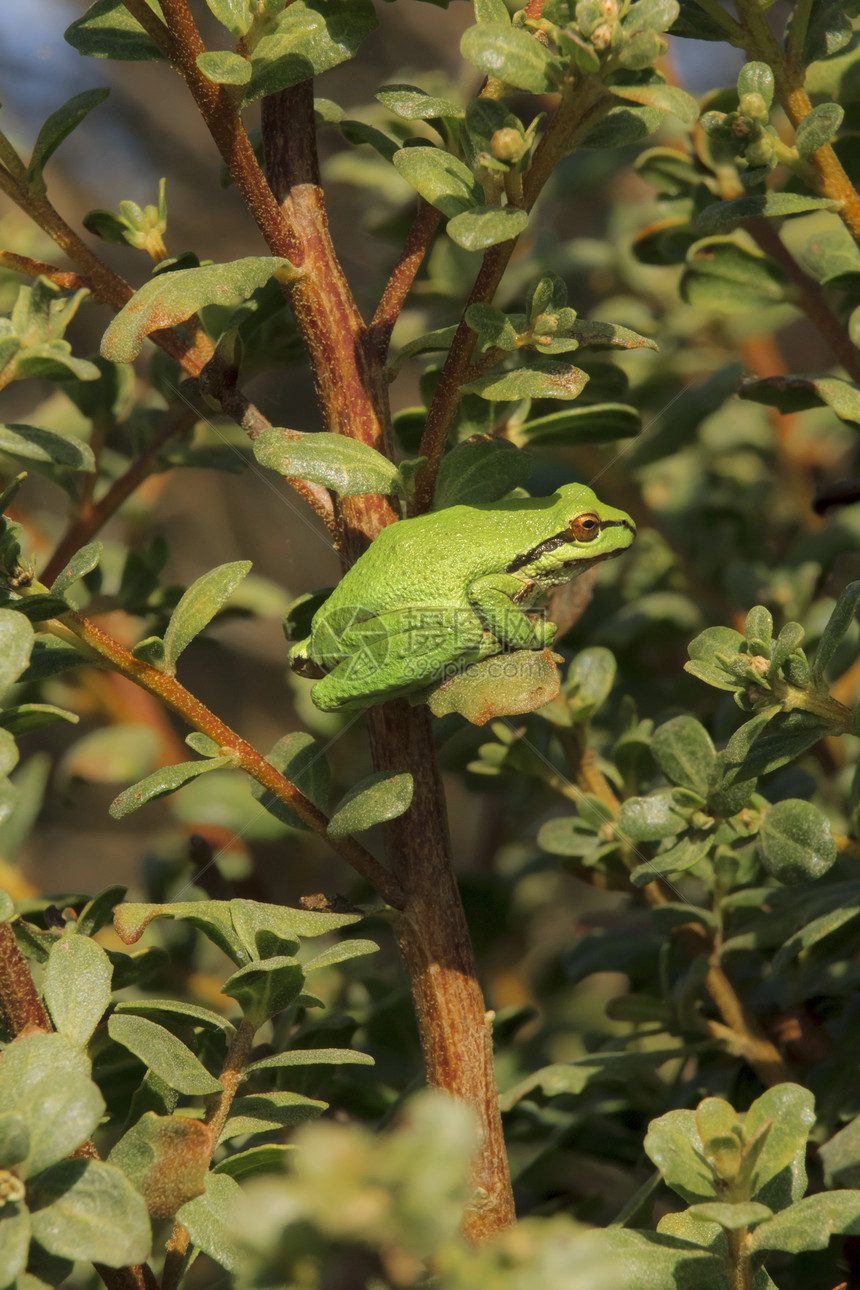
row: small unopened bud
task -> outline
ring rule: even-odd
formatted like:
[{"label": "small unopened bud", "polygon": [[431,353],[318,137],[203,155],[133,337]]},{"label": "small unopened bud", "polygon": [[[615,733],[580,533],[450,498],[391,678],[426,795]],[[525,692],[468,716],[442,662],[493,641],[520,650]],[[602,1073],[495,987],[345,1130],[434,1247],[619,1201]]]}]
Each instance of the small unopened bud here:
[{"label": "small unopened bud", "polygon": [[508,162],[517,162],[522,156],[526,147],[525,141],[521,134],[514,128],[509,127],[496,130],[491,139],[491,147],[492,155],[498,160]]},{"label": "small unopened bud", "polygon": [[747,146],[744,156],[750,166],[758,167],[768,165],[772,160],[774,153],[774,140],[768,135],[764,135]]},{"label": "small unopened bud", "polygon": [[591,43],[594,49],[598,51],[602,51],[606,49],[611,45],[613,33],[612,27],[607,23],[603,23],[596,28],[592,34],[591,39]]},{"label": "small unopened bud", "polygon": [[619,8],[617,0],[603,0],[602,9],[604,18],[607,23],[612,23],[618,20],[619,12]]},{"label": "small unopened bud", "polygon": [[731,119],[730,117],[730,127],[731,133],[736,139],[741,140],[748,139],[752,133],[753,128],[750,122],[746,117],[738,115]]},{"label": "small unopened bud", "polygon": [[742,115],[756,121],[766,121],[768,117],[768,109],[767,104],[763,96],[756,92],[745,93],[740,99],[739,108]]}]

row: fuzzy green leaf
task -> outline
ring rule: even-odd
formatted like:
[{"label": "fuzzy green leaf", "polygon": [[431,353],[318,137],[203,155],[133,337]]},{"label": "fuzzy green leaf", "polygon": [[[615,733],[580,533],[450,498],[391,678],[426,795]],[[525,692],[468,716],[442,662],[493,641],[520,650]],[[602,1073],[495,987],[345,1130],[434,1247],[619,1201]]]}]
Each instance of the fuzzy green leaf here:
[{"label": "fuzzy green leaf", "polygon": [[233,765],[235,760],[232,754],[200,761],[181,763],[159,769],[122,792],[110,805],[109,812],[114,819],[120,819],[149,802],[172,793],[202,774]]},{"label": "fuzzy green leaf", "polygon": [[367,829],[376,824],[396,818],[403,814],[411,804],[413,792],[413,777],[408,772],[392,776],[384,772],[379,772],[363,779],[344,795],[331,814],[327,832],[329,836],[338,839]]},{"label": "fuzzy green leaf", "polygon": [[449,217],[453,217],[473,208],[483,205],[484,197],[483,189],[467,166],[457,158],[440,148],[419,146],[400,149],[393,158],[394,165],[400,175],[427,201]]},{"label": "fuzzy green leaf", "polygon": [[618,818],[618,828],[621,835],[634,841],[656,841],[682,832],[688,825],[688,816],[676,807],[670,790],[662,790],[645,796],[627,798],[621,806]]},{"label": "fuzzy green leaf", "polygon": [[692,1203],[721,1199],[714,1175],[703,1157],[695,1110],[673,1110],[650,1122],[644,1145],[647,1155],[660,1170],[666,1183],[684,1199]]},{"label": "fuzzy green leaf", "polygon": [[95,470],[95,459],[88,443],[69,435],[63,435],[40,427],[16,423],[0,424],[0,451],[27,460],[90,473]]},{"label": "fuzzy green leaf", "polygon": [[[299,789],[301,793],[322,811],[327,811],[330,783],[330,768],[323,749],[312,736],[304,732],[292,732],[279,740],[267,755],[267,760]],[[251,793],[273,816],[289,826],[305,830],[309,828],[287,805],[275,798],[271,792],[256,781],[251,781]]]},{"label": "fuzzy green leaf", "polygon": [[50,953],[45,973],[43,988],[46,1002],[57,1031],[83,1047],[88,1042],[111,1000],[112,969],[106,951],[87,935],[74,934],[57,941]]},{"label": "fuzzy green leaf", "polygon": [[328,488],[342,496],[354,496],[372,493],[397,494],[402,493],[402,483],[397,468],[390,460],[367,444],[335,433],[324,432],[293,434],[274,427],[263,431],[253,445],[254,455],[260,464],[288,478],[301,478]]},{"label": "fuzzy green leaf", "polygon": [[211,1173],[207,1176],[204,1194],[184,1203],[176,1218],[188,1232],[193,1245],[199,1248],[228,1272],[240,1272],[246,1261],[246,1256],[231,1234],[235,1229],[232,1217],[237,1198],[241,1196],[241,1190],[235,1180],[226,1173]]},{"label": "fuzzy green leaf", "polygon": [[21,614],[10,609],[0,608],[0,695],[6,692],[22,673],[28,664],[34,640],[34,631],[28,619]]},{"label": "fuzzy green leaf", "polygon": [[236,561],[216,567],[200,577],[186,590],[173,612],[164,635],[164,670],[172,674],[179,656],[190,643],[209,623],[224,606],[237,587],[251,569],[251,561]]},{"label": "fuzzy green leaf", "polygon": [[784,218],[814,210],[834,210],[839,204],[827,199],[810,197],[786,192],[769,192],[765,194],[738,198],[709,205],[702,210],[695,221],[697,228],[704,234],[719,233],[745,221],[760,218]]},{"label": "fuzzy green leaf", "polygon": [[199,69],[207,79],[217,84],[240,85],[248,84],[252,75],[252,62],[241,55],[232,51],[217,50],[198,54],[195,61]]},{"label": "fuzzy green leaf", "polygon": [[706,1202],[692,1206],[688,1212],[691,1219],[706,1222],[716,1223],[728,1231],[757,1226],[773,1217],[772,1210],[767,1206],[751,1201],[739,1202]]},{"label": "fuzzy green leaf", "polygon": [[482,502],[493,502],[505,496],[515,488],[525,485],[535,468],[533,459],[506,440],[484,436],[476,436],[452,448],[443,458],[437,479],[433,510],[440,510],[456,504],[472,505]]},{"label": "fuzzy green leaf", "polygon": [[109,88],[98,88],[84,91],[74,96],[48,118],[40,130],[35,144],[27,171],[27,185],[34,193],[45,193],[45,184],[42,172],[46,163],[64,140],[80,123],[93,108],[106,100],[110,92]]},{"label": "fuzzy green leaf", "polygon": [[675,784],[705,795],[716,761],[716,753],[709,735],[700,722],[690,716],[683,715],[672,719],[662,725],[655,731],[652,742],[653,753],[666,777]]},{"label": "fuzzy green leaf", "polygon": [[461,38],[460,51],[463,57],[480,71],[517,88],[536,94],[549,92],[555,89],[560,70],[559,63],[549,50],[525,30],[501,21],[480,22],[467,29]]},{"label": "fuzzy green leaf", "polygon": [[792,885],[820,878],[830,869],[837,859],[837,851],[829,820],[817,807],[810,803],[799,799],[785,799],[772,806],[764,816],[757,838],[757,847],[763,864],[770,874],[781,882]]},{"label": "fuzzy green leaf", "polygon": [[848,381],[838,377],[799,374],[790,376],[778,376],[744,382],[739,391],[740,397],[776,407],[783,413],[790,413],[824,405],[828,406],[843,420],[853,423],[860,423],[860,388]]},{"label": "fuzzy green leaf", "polygon": [[604,443],[634,436],[640,432],[642,425],[639,411],[630,405],[618,403],[602,403],[583,406],[576,406],[527,421],[513,432],[517,442],[538,444],[542,446]]},{"label": "fuzzy green leaf", "polygon": [[102,340],[101,350],[103,357],[115,363],[132,362],[140,351],[146,337],[155,330],[175,326],[207,306],[237,307],[274,276],[283,281],[296,275],[287,259],[257,255],[222,264],[215,264],[163,273],[151,279],[141,287],[111,322]]},{"label": "fuzzy green leaf", "polygon": [[232,1103],[230,1116],[218,1142],[223,1142],[235,1137],[275,1130],[300,1124],[317,1117],[328,1108],[326,1102],[309,1098],[297,1093],[284,1091],[265,1094],[253,1094],[237,1098]]},{"label": "fuzzy green leaf", "polygon": [[503,243],[519,236],[527,226],[529,217],[527,211],[511,206],[502,207],[482,205],[465,211],[449,220],[446,229],[448,236],[458,245],[467,251],[483,251],[491,246]]},{"label": "fuzzy green leaf", "polygon": [[31,1233],[30,1213],[22,1202],[8,1201],[0,1212],[0,1289],[16,1284],[25,1290],[26,1278],[18,1280],[19,1274],[24,1273],[27,1264]]},{"label": "fuzzy green leaf", "polygon": [[688,126],[692,127],[698,119],[699,113],[698,103],[692,96],[677,87],[659,83],[622,86],[613,84],[610,88],[613,94],[623,99],[632,101],[644,107],[650,107],[677,117]]},{"label": "fuzzy green leaf", "polygon": [[143,1017],[115,1013],[108,1021],[108,1031],[112,1039],[125,1047],[167,1084],[181,1093],[201,1095],[221,1092],[223,1088],[185,1044],[165,1028]]},{"label": "fuzzy green leaf", "polygon": [[64,1160],[44,1172],[35,1185],[30,1203],[33,1236],[47,1252],[59,1257],[94,1261],[114,1267],[138,1264],[148,1258],[151,1242],[150,1223],[144,1200],[120,1170],[109,1164],[90,1159]]},{"label": "fuzzy green leaf", "polygon": [[441,117],[458,118],[465,116],[465,110],[450,100],[432,96],[420,88],[409,84],[393,83],[381,86],[375,93],[375,98],[394,114],[406,120],[425,119],[433,119]]},{"label": "fuzzy green leaf", "polygon": [[296,0],[279,13],[275,30],[263,36],[252,50],[253,73],[244,97],[245,104],[312,78],[353,57],[366,37],[376,29],[378,22],[371,0],[341,0],[334,6],[326,0]]},{"label": "fuzzy green leaf", "polygon": [[156,999],[137,999],[122,1001],[116,1005],[115,1014],[124,1014],[154,1017],[162,1016],[175,1019],[184,1024],[197,1025],[209,1030],[219,1031],[231,1038],[235,1032],[235,1026],[222,1015],[211,1010],[185,1001],[154,998]]},{"label": "fuzzy green leaf", "polygon": [[797,127],[795,143],[801,156],[808,156],[821,147],[832,142],[836,137],[845,115],[844,110],[837,102],[817,104],[803,119]]},{"label": "fuzzy green leaf", "polygon": [[6,1048],[0,1068],[0,1112],[11,1111],[25,1121],[30,1131],[29,1151],[24,1161],[16,1165],[16,1171],[22,1179],[31,1178],[77,1148],[91,1133],[99,1121],[104,1110],[104,1103],[98,1089],[90,1077],[90,1063],[78,1045],[61,1034],[34,1034],[20,1038]]},{"label": "fuzzy green leaf", "polygon": [[91,542],[77,551],[51,585],[50,592],[55,595],[63,595],[70,586],[97,567],[102,553],[103,547],[101,542]]},{"label": "fuzzy green leaf", "polygon": [[231,913],[231,901],[202,900],[163,904],[126,902],[115,910],[114,923],[116,931],[125,944],[134,944],[139,940],[151,921],[167,917],[189,922],[201,931],[236,963],[241,964],[248,962],[250,955],[235,930]]},{"label": "fuzzy green leaf", "polygon": [[815,1120],[814,1097],[810,1090],[786,1081],[768,1089],[751,1106],[744,1119],[744,1137],[748,1142],[761,1131],[767,1131],[763,1144],[753,1160],[750,1183],[750,1196],[776,1210],[781,1210],[804,1195],[807,1183],[805,1163],[807,1138]]},{"label": "fuzzy green leaf", "polygon": [[257,1029],[273,1016],[292,1004],[301,993],[304,982],[304,970],[296,960],[288,956],[275,956],[262,961],[253,963],[233,974],[222,988],[222,992],[237,1000],[247,1021]]},{"label": "fuzzy green leaf", "polygon": [[588,375],[577,367],[555,360],[548,359],[543,361],[537,360],[530,367],[522,367],[509,371],[487,373],[464,385],[463,390],[468,393],[474,393],[489,401],[513,401],[525,398],[575,399],[582,391],[588,380]]},{"label": "fuzzy green leaf", "polygon": [[336,1048],[332,1049],[293,1049],[260,1059],[249,1064],[243,1071],[243,1079],[261,1070],[279,1069],[321,1064],[354,1064],[371,1066],[375,1064],[372,1055],[356,1050]]},{"label": "fuzzy green leaf", "polygon": [[693,306],[728,314],[744,312],[782,303],[786,297],[788,283],[781,269],[761,253],[742,246],[730,237],[704,239],[694,243],[687,253],[687,261],[680,288],[683,298]]},{"label": "fuzzy green leaf", "polygon": [[819,684],[822,680],[828,664],[844,638],[860,607],[860,580],[849,584],[841,593],[819,641],[811,668],[811,678],[813,685]]},{"label": "fuzzy green leaf", "polygon": [[[82,55],[129,61],[162,61],[164,57],[158,46],[131,15],[121,0],[96,0],[82,17],[71,24],[65,33],[65,40]],[[163,14],[156,0],[145,0],[159,19],[163,19]]]}]

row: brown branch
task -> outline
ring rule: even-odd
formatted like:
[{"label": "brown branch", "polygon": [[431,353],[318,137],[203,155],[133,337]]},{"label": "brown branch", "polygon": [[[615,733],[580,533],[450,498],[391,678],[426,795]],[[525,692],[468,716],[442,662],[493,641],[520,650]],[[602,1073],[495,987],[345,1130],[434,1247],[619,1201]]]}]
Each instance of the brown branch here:
[{"label": "brown branch", "polygon": [[381,362],[386,359],[393,329],[422,262],[435,234],[441,219],[441,212],[421,198],[417,212],[404,244],[402,252],[386,286],[370,325],[371,339]]},{"label": "brown branch", "polygon": [[837,360],[853,380],[860,381],[860,356],[850,340],[845,329],[830,308],[818,284],[806,274],[786,246],[769,219],[755,219],[744,226],[762,250],[775,261],[797,289],[798,303],[800,307],[828,344]]},{"label": "brown branch", "polygon": [[[741,0],[737,5],[738,15],[744,30],[744,46],[750,56],[769,64],[773,72],[777,97],[795,131],[813,108],[804,86],[804,66],[793,58],[787,57],[769,24],[766,14],[751,0]],[[840,203],[839,214],[855,241],[860,245],[860,197],[830,144],[825,144],[807,157],[817,175],[817,191],[822,195]]]},{"label": "brown branch", "polygon": [[50,264],[8,251],[0,249],[0,266],[33,278],[43,276],[62,288],[72,290],[85,289],[93,292],[93,285],[90,279],[68,270],[64,270]]},{"label": "brown branch", "polygon": [[[137,658],[96,623],[75,612],[44,624],[44,628],[66,641],[70,634],[85,644],[89,657],[94,655],[153,695],[195,729],[207,735],[222,749],[235,755],[238,766],[297,814],[305,824],[326,839],[337,853],[379,891],[382,897],[397,908],[404,900],[398,884],[379,862],[353,838],[335,839],[327,834],[328,819],[294,784],[279,772],[251,745],[237,734],[172,676]],[[34,584],[34,590],[43,591],[43,586]]]},{"label": "brown branch", "polygon": [[53,1024],[34,982],[26,959],[19,947],[11,924],[5,921],[0,924],[0,1009],[6,1029],[13,1038],[26,1030],[54,1031]]},{"label": "brown branch", "polygon": [[[244,1019],[237,1029],[218,1077],[223,1089],[222,1093],[216,1095],[209,1107],[203,1121],[212,1131],[211,1141],[214,1152],[230,1111],[231,1106],[242,1080],[255,1034],[255,1025]],[[180,1281],[184,1259],[189,1243],[189,1233],[178,1221],[166,1246],[167,1254],[164,1267],[161,1290],[176,1290]]]},{"label": "brown branch", "polygon": [[[465,382],[476,337],[465,321],[465,312],[472,303],[491,303],[519,239],[512,239],[488,249],[485,255],[439,377],[429,409],[419,451],[427,460],[416,480],[413,513],[420,514],[431,508],[437,473],[460,398],[461,387]],[[532,164],[524,178],[523,209],[530,211],[557,164],[571,149],[580,136],[612,100],[600,85],[585,78],[571,96],[562,100],[535,153]]]}]

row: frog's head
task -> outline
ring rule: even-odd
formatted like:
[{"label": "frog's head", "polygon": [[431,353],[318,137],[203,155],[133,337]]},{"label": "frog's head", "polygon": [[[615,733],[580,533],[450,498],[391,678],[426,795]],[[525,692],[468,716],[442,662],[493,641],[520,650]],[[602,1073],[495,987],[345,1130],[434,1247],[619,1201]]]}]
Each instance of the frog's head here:
[{"label": "frog's head", "polygon": [[600,502],[591,489],[581,484],[568,484],[559,489],[552,499],[552,507],[546,513],[548,528],[547,536],[532,547],[516,556],[507,567],[507,573],[518,573],[545,589],[563,584],[597,563],[620,554],[631,545],[636,533],[635,524],[626,513]]}]

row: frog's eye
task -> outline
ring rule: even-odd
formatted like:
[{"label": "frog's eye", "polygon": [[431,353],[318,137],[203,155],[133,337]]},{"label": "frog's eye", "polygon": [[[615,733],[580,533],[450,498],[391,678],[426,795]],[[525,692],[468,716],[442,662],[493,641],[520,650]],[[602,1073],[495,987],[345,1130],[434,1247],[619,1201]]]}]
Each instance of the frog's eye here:
[{"label": "frog's eye", "polygon": [[570,523],[569,529],[573,537],[578,541],[587,543],[598,537],[601,528],[599,516],[592,513],[585,513],[575,517]]}]

